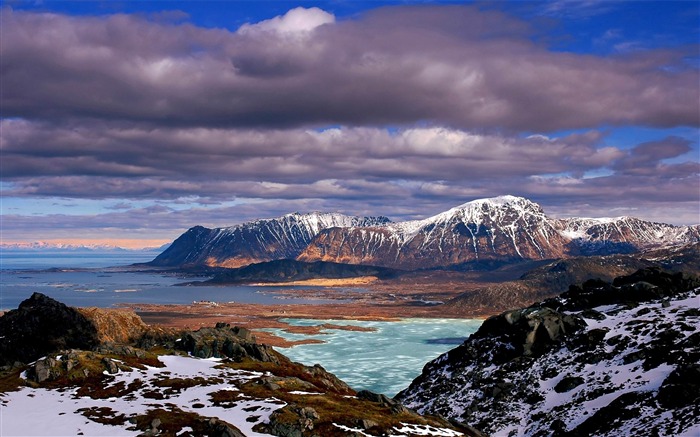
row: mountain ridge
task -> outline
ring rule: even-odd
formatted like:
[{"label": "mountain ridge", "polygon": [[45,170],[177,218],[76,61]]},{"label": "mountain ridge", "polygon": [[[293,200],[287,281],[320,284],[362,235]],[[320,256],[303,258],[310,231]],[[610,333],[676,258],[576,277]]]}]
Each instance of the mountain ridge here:
[{"label": "mountain ridge", "polygon": [[554,259],[581,256],[631,253],[652,248],[700,242],[700,225],[680,226],[652,222],[630,217],[604,218],[549,218],[540,205],[522,197],[506,195],[492,198],[474,200],[421,220],[394,222],[385,217],[361,217],[332,213],[288,214],[278,218],[252,221],[231,227],[210,229],[198,226],[188,230],[150,264],[156,266],[201,266],[234,268],[277,259],[293,259],[306,262],[322,261],[339,263],[371,265],[408,270],[445,267],[463,264],[488,264],[538,259]]}]

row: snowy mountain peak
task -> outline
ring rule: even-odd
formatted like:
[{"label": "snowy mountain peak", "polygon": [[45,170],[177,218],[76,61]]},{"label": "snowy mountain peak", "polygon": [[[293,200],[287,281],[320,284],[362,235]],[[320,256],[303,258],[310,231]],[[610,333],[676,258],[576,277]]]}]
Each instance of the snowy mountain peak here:
[{"label": "snowy mountain peak", "polygon": [[504,195],[488,198],[484,198],[472,200],[452,209],[461,209],[475,206],[500,207],[508,205],[534,205],[539,206],[528,199],[521,197],[510,195]]},{"label": "snowy mountain peak", "polygon": [[349,216],[339,213],[330,213],[314,212],[303,214],[296,212],[271,219],[262,219],[224,228],[209,229],[200,227],[192,228],[175,241],[171,247],[156,258],[151,264],[162,266],[185,265],[204,265],[212,267],[224,267],[235,268],[255,263],[280,259],[293,259],[303,251],[315,236],[325,229],[334,228],[370,227],[383,226],[390,221],[385,217],[367,217]]},{"label": "snowy mountain peak", "polygon": [[484,223],[493,224],[497,226],[513,226],[520,221],[530,222],[534,219],[537,223],[547,219],[541,206],[525,198],[509,195],[490,198],[476,199],[419,222],[423,226],[441,223],[457,223],[472,224],[479,226]]}]

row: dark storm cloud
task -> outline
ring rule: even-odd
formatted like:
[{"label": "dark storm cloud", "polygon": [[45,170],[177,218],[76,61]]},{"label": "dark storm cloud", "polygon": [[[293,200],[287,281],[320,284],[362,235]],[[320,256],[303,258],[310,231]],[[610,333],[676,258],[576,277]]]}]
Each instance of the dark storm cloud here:
[{"label": "dark storm cloud", "polygon": [[399,7],[379,9],[352,20],[334,22],[320,10],[296,10],[304,29],[290,29],[283,19],[246,27],[237,32],[150,21],[141,16],[74,17],[3,10],[2,73],[5,116],[57,120],[83,117],[128,120],[158,126],[307,126],[331,124],[359,125],[408,124],[426,121],[465,129],[484,128],[542,131],[595,126],[599,124],[697,125],[698,121],[698,85],[695,71],[663,69],[680,63],[684,52],[646,52],[635,57],[607,58],[550,52],[530,41],[534,31],[526,24],[495,11],[482,11],[474,7]]},{"label": "dark storm cloud", "polygon": [[391,132],[377,128],[335,128],[322,131],[296,129],[274,130],[182,128],[152,129],[103,122],[88,126],[58,125],[6,119],[2,124],[3,179],[14,184],[5,195],[65,196],[94,198],[127,198],[176,199],[185,195],[218,200],[236,197],[354,197],[363,192],[382,193],[381,184],[387,184],[386,191],[394,192],[394,187],[409,182],[416,186],[438,180],[464,184],[565,172],[580,174],[614,164],[626,154],[615,147],[598,147],[602,135],[595,131],[555,139],[539,136],[520,138],[497,135],[474,134],[465,131],[442,128],[415,128]]},{"label": "dark storm cloud", "polygon": [[677,157],[686,153],[692,150],[690,146],[691,142],[683,138],[677,137],[668,137],[662,140],[649,142],[640,144],[633,148],[623,157],[615,163],[614,169],[626,174],[653,175],[659,176],[666,173],[671,172],[673,168],[680,168],[677,166],[670,166],[663,164],[663,160]]}]

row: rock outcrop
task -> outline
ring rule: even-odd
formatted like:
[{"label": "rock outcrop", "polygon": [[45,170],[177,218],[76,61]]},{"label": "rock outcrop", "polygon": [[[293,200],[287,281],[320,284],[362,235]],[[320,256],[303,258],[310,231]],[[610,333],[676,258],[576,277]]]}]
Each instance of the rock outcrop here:
[{"label": "rock outcrop", "polygon": [[279,364],[279,355],[269,346],[255,343],[255,338],[250,331],[245,328],[231,326],[224,323],[219,323],[213,328],[202,328],[196,331],[186,331],[182,336],[176,347],[199,358],[228,358],[238,361],[248,358],[260,361]]},{"label": "rock outcrop", "polygon": [[96,325],[77,310],[39,293],[34,293],[30,298],[20,303],[17,309],[6,312],[0,319],[0,366],[12,365],[16,362],[28,363],[55,351],[74,348],[81,349],[90,349],[99,344],[99,334]]},{"label": "rock outcrop", "polygon": [[509,309],[527,306],[532,303],[556,296],[568,290],[571,284],[580,284],[591,279],[599,279],[609,282],[619,276],[629,275],[641,269],[656,267],[672,272],[684,271],[700,276],[700,242],[671,248],[650,250],[641,253],[567,258],[544,263],[530,270],[518,279],[486,285],[468,291],[446,302],[445,308],[451,311],[461,311],[465,313],[483,313],[504,311]]},{"label": "rock outcrop", "polygon": [[700,430],[698,384],[696,379],[700,357],[700,324],[698,308],[700,280],[680,273],[668,273],[651,267],[610,282],[592,280],[571,288],[559,298],[549,299],[524,309],[509,311],[486,320],[480,329],[461,345],[426,365],[421,376],[397,396],[398,400],[424,414],[438,414],[456,421],[465,422],[494,435],[692,435]]}]

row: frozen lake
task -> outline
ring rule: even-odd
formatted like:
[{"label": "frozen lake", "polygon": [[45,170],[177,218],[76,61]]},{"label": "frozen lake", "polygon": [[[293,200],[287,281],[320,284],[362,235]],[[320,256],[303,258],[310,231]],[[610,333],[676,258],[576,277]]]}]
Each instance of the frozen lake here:
[{"label": "frozen lake", "polygon": [[291,325],[312,326],[328,323],[338,325],[352,325],[375,328],[373,332],[338,330],[330,329],[316,335],[292,334],[279,329],[269,329],[270,332],[289,340],[297,340],[314,338],[326,342],[321,344],[305,344],[279,350],[293,360],[307,365],[320,364],[327,370],[333,373],[357,390],[365,389],[391,396],[406,388],[414,378],[420,374],[423,367],[426,363],[460,344],[481,325],[482,320],[474,319],[429,319],[413,318],[394,322],[380,321],[319,320],[299,319],[281,319]]}]

